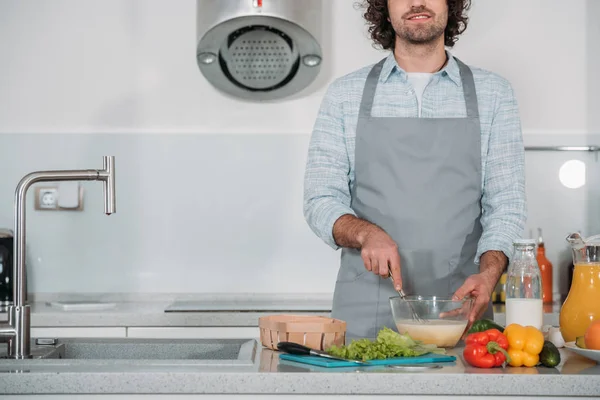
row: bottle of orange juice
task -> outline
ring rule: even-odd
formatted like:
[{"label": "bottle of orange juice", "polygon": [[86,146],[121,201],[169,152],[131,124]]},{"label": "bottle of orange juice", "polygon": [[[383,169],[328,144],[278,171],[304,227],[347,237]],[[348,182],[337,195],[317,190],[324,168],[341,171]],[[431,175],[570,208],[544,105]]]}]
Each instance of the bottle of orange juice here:
[{"label": "bottle of orange juice", "polygon": [[561,308],[559,320],[561,333],[566,342],[574,341],[578,338],[584,336],[592,322],[600,320],[600,235],[584,238],[578,233],[574,233],[566,237],[572,248],[574,268],[573,280],[567,298]]},{"label": "bottle of orange juice", "polygon": [[536,259],[541,273],[542,287],[542,299],[544,304],[551,304],[553,301],[553,267],[551,263],[546,256],[545,251],[545,246],[544,241],[542,235],[542,229],[538,227],[538,233],[537,254]]}]

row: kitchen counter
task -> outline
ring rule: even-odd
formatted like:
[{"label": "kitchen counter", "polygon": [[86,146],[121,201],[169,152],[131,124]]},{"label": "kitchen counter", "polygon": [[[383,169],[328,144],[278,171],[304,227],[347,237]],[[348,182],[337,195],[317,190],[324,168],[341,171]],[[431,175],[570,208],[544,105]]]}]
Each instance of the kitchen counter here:
[{"label": "kitchen counter", "polygon": [[[183,295],[155,294],[114,294],[104,295],[45,294],[31,296],[31,327],[143,327],[200,326],[247,327],[258,326],[258,320],[260,316],[279,313],[292,313],[316,315],[329,315],[331,307],[331,295],[323,294],[291,294],[205,294]],[[67,310],[49,304],[61,301],[95,302],[87,311],[82,305],[73,310]],[[97,302],[115,305],[96,310]],[[182,311],[165,311],[174,305],[181,305]],[[0,313],[0,320],[6,320],[8,315]]]},{"label": "kitchen counter", "polygon": [[[254,362],[250,365],[193,365],[188,364],[155,365],[151,362],[142,366],[106,361],[101,363],[61,360],[37,360],[33,363],[19,365],[18,359],[8,368],[0,367],[0,392],[2,399],[8,399],[10,394],[113,394],[127,398],[126,394],[187,394],[192,397],[215,394],[229,394],[233,399],[240,395],[274,393],[280,395],[309,395],[314,398],[320,395],[377,395],[484,396],[598,396],[600,392],[600,365],[562,348],[563,363],[557,368],[514,368],[487,370],[475,369],[463,364],[459,349],[449,351],[458,356],[456,363],[445,366],[441,369],[412,372],[382,367],[331,369],[308,366],[279,359],[278,353],[265,349],[258,343]],[[222,294],[218,295],[85,295],[32,295],[32,327],[158,326],[192,326],[257,327],[259,317],[292,309],[294,313],[328,315],[331,307],[331,295]],[[60,301],[87,300],[114,303],[114,307],[100,310],[66,311],[47,303]],[[545,307],[544,323],[558,325],[559,306]],[[202,308],[200,311],[165,312],[172,304],[183,304],[182,309]],[[503,307],[495,306],[496,321],[504,323]]]},{"label": "kitchen counter", "polygon": [[[253,327],[258,325],[258,318],[264,315],[282,313],[329,316],[331,308],[331,294],[197,294],[191,295],[141,294],[80,295],[72,294],[40,294],[31,296],[31,327],[173,327],[199,326],[206,327]],[[65,310],[48,304],[57,301],[87,301],[114,303],[113,308],[82,310]],[[559,326],[558,320],[560,305],[545,306],[544,325]],[[505,324],[504,305],[496,305],[494,309],[496,322]],[[180,304],[185,311],[173,312],[165,312],[172,304]],[[7,320],[6,313],[0,313],[0,320]]]},{"label": "kitchen counter", "polygon": [[[253,394],[334,395],[414,395],[449,396],[551,396],[555,398],[575,396],[597,397],[600,393],[600,365],[565,349],[561,349],[562,363],[556,368],[533,368],[479,369],[468,366],[462,361],[461,348],[450,350],[449,354],[458,356],[456,362],[439,369],[411,372],[383,367],[359,367],[326,369],[280,360],[277,352],[262,348],[259,343],[256,349],[255,362],[250,366],[166,365],[146,365],[142,368],[107,362],[100,364],[79,364],[71,365],[65,360],[37,360],[37,365],[29,365],[25,371],[17,365],[23,361],[15,360],[12,368],[0,367],[0,393],[5,400],[11,394],[190,394],[216,394],[243,395]],[[51,365],[61,361],[63,365]]]}]

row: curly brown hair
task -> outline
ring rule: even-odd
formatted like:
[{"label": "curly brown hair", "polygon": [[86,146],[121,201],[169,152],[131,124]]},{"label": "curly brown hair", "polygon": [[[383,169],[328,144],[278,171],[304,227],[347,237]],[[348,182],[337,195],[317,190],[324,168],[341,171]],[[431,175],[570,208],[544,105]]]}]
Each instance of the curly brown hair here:
[{"label": "curly brown hair", "polygon": [[[373,41],[384,49],[393,49],[396,38],[396,34],[389,18],[388,0],[363,0],[362,7],[367,9],[363,16],[369,24],[369,32]],[[444,41],[446,46],[453,47],[458,40],[458,36],[466,30],[468,22],[467,12],[470,8],[471,4],[471,0],[447,0],[448,8],[448,20],[446,28]]]}]

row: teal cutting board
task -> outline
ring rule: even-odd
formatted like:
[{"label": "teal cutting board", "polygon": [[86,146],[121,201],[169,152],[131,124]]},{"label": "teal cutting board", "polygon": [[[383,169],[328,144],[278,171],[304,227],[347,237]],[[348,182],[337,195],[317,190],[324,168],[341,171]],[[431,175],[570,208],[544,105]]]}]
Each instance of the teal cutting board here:
[{"label": "teal cutting board", "polygon": [[414,364],[452,362],[456,360],[456,357],[447,355],[428,354],[426,355],[415,357],[406,357],[392,358],[381,360],[371,360],[364,364],[359,364],[341,360],[335,360],[317,356],[295,355],[284,353],[279,355],[280,359],[329,368],[342,367],[366,367],[370,366]]}]

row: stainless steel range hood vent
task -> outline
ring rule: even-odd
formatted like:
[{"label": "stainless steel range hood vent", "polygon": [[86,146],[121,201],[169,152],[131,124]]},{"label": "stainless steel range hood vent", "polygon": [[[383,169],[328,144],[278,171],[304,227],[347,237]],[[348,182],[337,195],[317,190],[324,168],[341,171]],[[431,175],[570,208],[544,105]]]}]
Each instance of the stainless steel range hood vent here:
[{"label": "stainless steel range hood vent", "polygon": [[319,73],[323,56],[319,42],[321,30],[322,2],[317,0],[197,0],[197,63],[204,76],[213,86],[226,93],[236,97],[255,100],[272,100],[290,96],[304,89],[313,82]]}]

